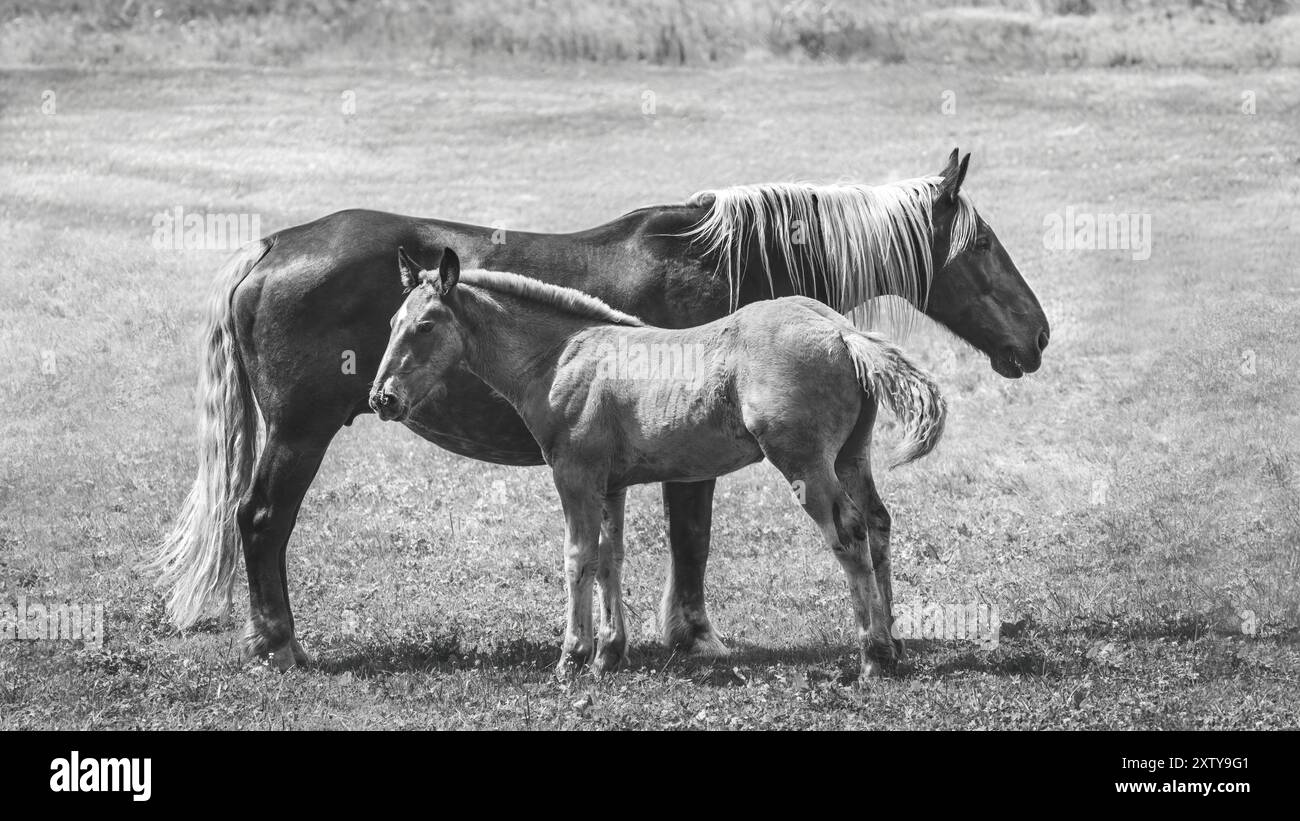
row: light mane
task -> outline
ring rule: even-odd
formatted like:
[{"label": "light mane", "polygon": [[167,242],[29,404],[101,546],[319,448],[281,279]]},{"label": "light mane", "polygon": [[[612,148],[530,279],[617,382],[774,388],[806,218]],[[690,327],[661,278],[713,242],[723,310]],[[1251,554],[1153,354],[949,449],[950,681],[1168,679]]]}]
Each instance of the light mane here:
[{"label": "light mane", "polygon": [[[688,205],[714,199],[709,213],[686,235],[720,257],[719,269],[727,277],[733,311],[738,307],[740,281],[750,236],[756,237],[769,287],[774,292],[769,254],[771,248],[788,270],[796,293],[810,295],[819,284],[833,307],[869,327],[885,313],[901,333],[909,331],[914,313],[903,308],[899,300],[870,300],[891,295],[924,312],[934,268],[930,250],[933,232],[932,207],[944,178],[936,175],[872,186],[853,183],[820,184],[782,183],[737,186],[700,192],[689,198]],[[964,193],[959,193],[946,263],[973,244],[977,229],[977,211]]]},{"label": "light mane", "polygon": [[476,287],[492,292],[510,295],[529,301],[541,303],[563,312],[599,322],[628,326],[645,326],[644,322],[636,317],[617,310],[598,298],[579,290],[547,283],[540,280],[508,272],[474,269],[461,271],[460,283]]}]

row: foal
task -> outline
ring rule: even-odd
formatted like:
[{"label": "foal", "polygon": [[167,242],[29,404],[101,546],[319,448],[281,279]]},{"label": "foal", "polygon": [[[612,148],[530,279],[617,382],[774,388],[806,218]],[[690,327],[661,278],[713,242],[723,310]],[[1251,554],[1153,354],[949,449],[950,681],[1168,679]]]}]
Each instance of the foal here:
[{"label": "foal", "polygon": [[[507,272],[461,271],[455,251],[445,249],[437,275],[423,271],[399,248],[399,270],[409,295],[391,321],[392,331],[369,401],[382,420],[402,420],[421,400],[445,396],[445,381],[461,361],[516,409],[541,448],[564,506],[568,612],[560,671],[573,671],[593,658],[599,671],[617,668],[626,654],[626,630],[620,590],[623,499],[627,486],[652,482],[705,480],[723,475],[767,457],[790,483],[845,570],[858,625],[863,676],[873,676],[892,666],[900,649],[893,643],[888,550],[889,518],[873,489],[869,451],[878,400],[883,400],[901,420],[905,433],[897,465],[926,455],[941,436],[946,407],[934,382],[881,337],[861,332],[827,306],[802,296],[757,302],[706,325],[676,331],[651,327],[587,294]],[[598,637],[592,637],[592,581],[599,583],[601,620]],[[611,513],[602,524],[603,502]]]}]

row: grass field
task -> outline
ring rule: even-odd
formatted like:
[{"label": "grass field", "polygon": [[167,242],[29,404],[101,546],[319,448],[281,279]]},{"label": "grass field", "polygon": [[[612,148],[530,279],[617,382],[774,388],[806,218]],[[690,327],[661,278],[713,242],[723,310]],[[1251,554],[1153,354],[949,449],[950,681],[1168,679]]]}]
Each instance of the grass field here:
[{"label": "grass field", "polygon": [[[0,642],[0,727],[547,728],[1297,727],[1300,723],[1300,441],[1300,275],[1300,73],[1091,72],[993,74],[907,65],[696,69],[529,67],[114,70],[29,69],[0,73],[0,598],[105,604],[107,640],[102,651],[66,643]],[[850,177],[872,182],[937,171],[954,144],[975,152],[967,188],[1041,298],[1054,328],[1042,371],[1013,383],[945,334],[923,328],[906,347],[938,374],[951,406],[947,437],[932,457],[879,479],[895,519],[895,583],[899,601],[996,603],[1009,627],[996,651],[954,642],[916,642],[899,677],[860,687],[843,574],[769,465],[720,480],[708,587],[712,617],[734,654],[716,662],[676,657],[653,642],[666,548],[657,487],[629,494],[626,592],[633,623],[632,669],[604,680],[554,681],[562,623],[561,518],[547,472],[473,463],[434,448],[402,428],[364,417],[338,437],[304,506],[288,557],[299,635],[320,665],[282,675],[239,664],[235,632],[214,626],[178,637],[163,620],[160,597],[134,566],[166,528],[193,476],[194,342],[203,292],[226,252],[154,250],[152,217],[162,211],[257,213],[265,233],[347,207],[366,207],[544,231],[584,228],[646,203],[679,201],[700,188],[753,181]],[[1066,211],[1150,215],[1152,253],[1045,249],[1045,219]],[[1243,636],[1240,613],[1255,613],[1257,633]]]}]

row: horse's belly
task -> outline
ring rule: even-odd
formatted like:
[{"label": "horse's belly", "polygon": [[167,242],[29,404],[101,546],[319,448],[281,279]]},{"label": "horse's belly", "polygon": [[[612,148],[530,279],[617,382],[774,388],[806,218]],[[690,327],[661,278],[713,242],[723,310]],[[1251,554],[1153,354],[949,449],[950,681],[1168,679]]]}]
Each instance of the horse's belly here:
[{"label": "horse's belly", "polygon": [[425,439],[462,456],[505,465],[528,466],[544,464],[540,448],[522,420],[510,404],[468,371],[461,371],[449,378],[445,395],[436,399],[430,398],[415,405],[403,424]]}]

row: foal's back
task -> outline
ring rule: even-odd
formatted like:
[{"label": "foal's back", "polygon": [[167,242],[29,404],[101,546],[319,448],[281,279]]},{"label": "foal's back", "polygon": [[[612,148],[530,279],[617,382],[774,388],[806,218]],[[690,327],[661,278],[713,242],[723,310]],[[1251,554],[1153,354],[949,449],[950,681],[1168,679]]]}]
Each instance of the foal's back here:
[{"label": "foal's back", "polygon": [[552,466],[568,458],[585,465],[602,466],[611,488],[651,482],[693,480],[718,477],[764,458],[763,438],[780,434],[793,447],[822,448],[827,441],[843,442],[858,417],[864,396],[841,334],[857,333],[847,321],[825,306],[803,296],[758,302],[706,325],[683,329],[597,325],[573,335],[561,356],[547,396],[547,430],[534,431]]}]

